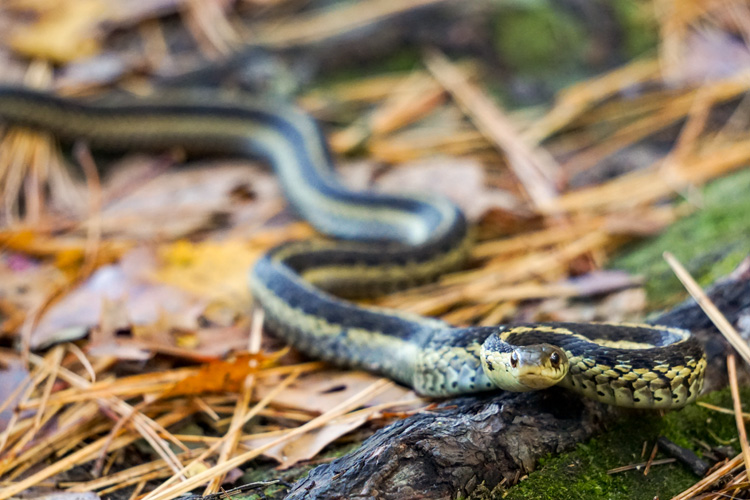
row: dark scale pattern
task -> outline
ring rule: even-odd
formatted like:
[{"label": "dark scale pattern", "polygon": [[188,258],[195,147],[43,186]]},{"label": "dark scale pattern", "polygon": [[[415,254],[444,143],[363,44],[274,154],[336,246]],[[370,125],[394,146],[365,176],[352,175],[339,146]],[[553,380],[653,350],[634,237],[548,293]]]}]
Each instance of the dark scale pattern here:
[{"label": "dark scale pattern", "polygon": [[[633,369],[650,369],[659,365],[682,365],[689,359],[700,359],[704,354],[699,342],[691,338],[676,345],[670,345],[645,349],[611,348],[569,335],[563,335],[537,330],[532,338],[526,338],[521,334],[509,337],[508,342],[523,345],[546,343],[557,345],[576,356],[587,358],[587,363],[611,366],[626,364]],[[664,345],[675,341],[677,337],[656,329],[618,325],[579,324],[561,323],[546,323],[539,325],[527,325],[535,328],[539,326],[549,326],[555,328],[563,328],[590,338],[602,338],[613,341],[625,340],[647,344]],[[598,327],[602,327],[602,335],[597,335]]]}]

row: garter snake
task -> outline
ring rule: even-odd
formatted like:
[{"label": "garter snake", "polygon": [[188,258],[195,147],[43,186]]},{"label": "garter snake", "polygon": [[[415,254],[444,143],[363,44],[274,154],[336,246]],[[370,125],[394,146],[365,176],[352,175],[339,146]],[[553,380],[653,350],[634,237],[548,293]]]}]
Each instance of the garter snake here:
[{"label": "garter snake", "polygon": [[310,117],[288,104],[217,95],[206,97],[160,97],[144,101],[82,102],[20,88],[0,87],[0,121],[50,132],[64,140],[86,140],[93,148],[156,150],[179,146],[188,152],[259,157],[273,165],[292,207],[321,232],[345,241],[305,241],[288,243],[274,249],[256,262],[248,281],[255,301],[265,310],[266,327],[304,353],[341,365],[363,368],[392,378],[426,395],[447,396],[500,388],[515,391],[537,390],[557,383],[581,394],[606,403],[637,408],[678,408],[694,400],[701,390],[706,361],[701,346],[686,330],[641,324],[548,323],[507,326],[456,328],[438,320],[386,309],[360,306],[343,298],[367,296],[432,280],[446,270],[458,268],[467,256],[471,240],[467,222],[459,209],[447,200],[433,195],[395,195],[353,191],[340,184],[322,133]]}]

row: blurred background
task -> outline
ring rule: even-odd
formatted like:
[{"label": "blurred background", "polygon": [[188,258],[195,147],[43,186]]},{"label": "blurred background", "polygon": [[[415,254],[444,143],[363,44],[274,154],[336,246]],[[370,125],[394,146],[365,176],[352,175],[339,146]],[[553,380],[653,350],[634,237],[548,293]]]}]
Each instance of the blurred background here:
[{"label": "blurred background", "polygon": [[[321,122],[345,183],[357,189],[441,192],[455,201],[476,225],[478,242],[468,267],[433,284],[374,300],[376,304],[439,317],[458,325],[532,321],[634,321],[679,302],[687,296],[661,257],[665,250],[675,253],[704,287],[738,267],[750,250],[750,153],[748,91],[750,87],[750,4],[740,0],[518,1],[383,0],[7,0],[0,4],[0,85],[33,87],[77,99],[128,100],[173,92],[265,97],[295,102]],[[239,437],[221,459],[257,446],[272,433],[289,432],[365,388],[368,375],[336,373],[287,351],[270,337],[249,343],[251,301],[244,275],[258,256],[285,240],[315,236],[312,229],[287,208],[273,174],[256,161],[228,158],[188,158],[179,148],[155,154],[90,152],[85,144],[61,144],[49,135],[0,123],[0,357],[7,368],[0,375],[2,473],[17,483],[49,456],[65,456],[74,446],[69,434],[47,431],[45,421],[58,423],[102,395],[87,385],[68,383],[64,397],[52,393],[59,369],[111,382],[99,388],[130,402],[204,451],[213,441],[192,436],[224,436],[235,408],[262,400],[293,367],[303,366],[300,378]],[[375,399],[366,405],[371,412],[325,428],[318,440],[266,453],[262,469],[311,462],[328,443],[356,442],[392,418]],[[104,467],[101,458],[96,473],[66,478],[75,490],[116,491],[134,498],[175,471],[165,466],[128,483],[96,483]],[[93,404],[77,422],[77,442],[92,443],[115,431]],[[107,444],[70,462],[73,468],[105,456],[122,471],[135,466],[120,452],[107,456]],[[142,447],[137,463],[184,464],[195,455],[183,450],[179,460]],[[183,409],[146,404],[188,373],[187,385],[169,389]],[[429,404],[404,390],[388,399],[403,402],[403,412]],[[250,374],[257,375],[257,392],[241,388]],[[126,450],[142,431],[128,427]],[[669,494],[675,494],[695,480],[683,477]],[[27,413],[10,411],[19,401]],[[140,373],[154,377],[141,386]]]}]

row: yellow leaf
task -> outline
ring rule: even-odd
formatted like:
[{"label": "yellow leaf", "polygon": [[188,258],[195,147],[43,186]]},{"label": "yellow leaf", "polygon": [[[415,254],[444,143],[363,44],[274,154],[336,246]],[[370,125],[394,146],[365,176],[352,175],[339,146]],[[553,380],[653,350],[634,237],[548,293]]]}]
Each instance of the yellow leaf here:
[{"label": "yellow leaf", "polygon": [[17,52],[32,58],[40,58],[62,63],[94,55],[100,50],[100,32],[97,27],[109,18],[107,3],[101,0],[86,0],[64,1],[57,0],[53,2],[47,1],[26,2],[27,7],[37,12],[36,22],[15,28],[10,40],[11,47]]},{"label": "yellow leaf", "polygon": [[159,253],[161,260],[161,264],[152,277],[159,282],[176,286],[208,300],[228,305],[237,311],[246,311],[250,297],[247,285],[247,273],[259,255],[259,251],[241,240],[227,240],[229,241],[192,243],[185,241],[179,241],[162,248]]}]

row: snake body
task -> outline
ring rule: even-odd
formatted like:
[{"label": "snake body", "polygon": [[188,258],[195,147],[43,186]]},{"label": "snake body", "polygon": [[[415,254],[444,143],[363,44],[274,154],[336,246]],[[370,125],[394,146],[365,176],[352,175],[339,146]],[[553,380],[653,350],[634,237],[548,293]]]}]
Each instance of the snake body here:
[{"label": "snake body", "polygon": [[428,396],[450,396],[500,388],[517,391],[541,389],[558,383],[580,394],[610,404],[642,408],[678,408],[694,400],[701,391],[706,361],[700,344],[686,331],[653,325],[548,323],[507,326],[457,328],[435,319],[392,310],[361,306],[342,298],[370,296],[432,280],[445,271],[459,267],[468,255],[472,238],[462,211],[442,197],[427,195],[399,196],[349,190],[338,181],[324,137],[313,119],[288,104],[212,94],[208,97],[167,96],[144,101],[82,102],[21,88],[0,87],[0,119],[8,123],[48,131],[66,141],[85,140],[94,148],[156,150],[179,146],[188,152],[259,157],[273,166],[292,206],[321,232],[345,241],[295,241],[273,249],[256,263],[248,280],[255,301],[264,309],[267,328],[306,354],[344,366],[363,368],[392,378]]}]

